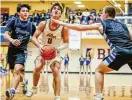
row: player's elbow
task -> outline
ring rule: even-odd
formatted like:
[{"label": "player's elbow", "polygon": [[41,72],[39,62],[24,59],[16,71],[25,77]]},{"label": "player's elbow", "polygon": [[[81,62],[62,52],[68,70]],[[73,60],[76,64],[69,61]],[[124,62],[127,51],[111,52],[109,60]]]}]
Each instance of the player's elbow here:
[{"label": "player's elbow", "polygon": [[7,37],[8,33],[6,31],[3,36],[5,40],[6,39],[7,41]]},{"label": "player's elbow", "polygon": [[33,36],[31,40],[34,41],[37,39],[36,36]]},{"label": "player's elbow", "polygon": [[81,27],[77,27],[76,30],[79,31],[85,31],[89,29],[84,29],[84,28],[80,26]]}]

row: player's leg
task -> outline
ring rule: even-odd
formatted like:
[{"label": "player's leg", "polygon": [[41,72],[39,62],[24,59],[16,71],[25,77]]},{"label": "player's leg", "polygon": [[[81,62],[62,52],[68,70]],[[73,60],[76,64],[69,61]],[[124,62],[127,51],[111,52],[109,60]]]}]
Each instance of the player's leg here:
[{"label": "player's leg", "polygon": [[86,63],[86,75],[88,75],[88,65]]},{"label": "player's leg", "polygon": [[41,56],[36,60],[35,64],[36,62],[35,68],[33,72],[33,86],[36,87],[37,87],[39,79],[40,79],[40,73],[43,68],[44,62],[43,58]]},{"label": "player's leg", "polygon": [[95,84],[96,88],[95,86],[96,92],[97,93],[102,93],[102,91],[104,83],[104,74],[113,70],[113,69],[110,68],[105,65],[106,64],[101,63],[98,67],[97,69],[96,67],[95,76]]},{"label": "player's leg", "polygon": [[54,61],[50,66],[51,69],[53,74],[53,84],[54,88],[53,86],[54,90],[55,100],[60,100],[60,93],[61,83],[60,70],[60,62],[58,61]]},{"label": "player's leg", "polygon": [[67,63],[66,67],[67,65],[67,75],[69,73],[68,68],[69,65]]},{"label": "player's leg", "polygon": [[82,65],[80,65],[80,75],[82,71]]},{"label": "player's leg", "polygon": [[64,75],[66,72],[66,64],[64,64]]},{"label": "player's leg", "polygon": [[[16,56],[14,56],[13,51],[12,53],[10,49],[9,48],[7,55],[6,60],[7,58],[7,62],[9,65],[9,72],[11,69],[11,71],[14,77],[14,70],[16,58]],[[7,83],[5,83],[9,85],[6,86],[6,95],[7,99],[6,97],[7,100],[14,97],[15,91],[14,94],[11,93],[10,95],[10,86],[11,88],[10,84],[12,81],[10,79],[10,72],[9,73],[9,78],[8,76],[9,79],[6,80]],[[16,89],[13,90],[14,92],[15,90]]]},{"label": "player's leg", "polygon": [[99,66],[96,68],[95,73],[95,92],[96,94],[94,100],[103,100],[103,93],[104,79],[104,74],[111,71],[115,70],[119,70],[120,67],[126,63],[126,60],[125,62],[124,57],[117,55],[113,53],[110,54],[110,55],[103,60],[103,62],[101,62]]},{"label": "player's leg", "polygon": [[43,68],[44,63],[44,59],[40,56],[36,58],[35,61],[35,68],[33,72],[33,85],[32,89],[27,92],[26,95],[27,97],[31,97],[32,95],[37,93],[37,87],[40,77],[40,73]]},{"label": "player's leg", "polygon": [[110,68],[105,65],[106,64],[101,63],[98,67],[97,69],[96,67],[95,76],[95,95],[94,100],[103,100],[103,94],[102,91],[103,93],[104,79],[104,74],[113,70],[113,69]]},{"label": "player's leg", "polygon": [[15,66],[13,74],[13,78],[11,84],[11,88],[10,89],[6,91],[6,95],[8,99],[12,99],[14,97],[15,91],[17,88],[19,84],[20,80],[20,74],[21,70],[25,67],[23,65],[19,64],[15,64]]},{"label": "player's leg", "polygon": [[83,74],[85,74],[85,70],[84,65],[83,63]]}]

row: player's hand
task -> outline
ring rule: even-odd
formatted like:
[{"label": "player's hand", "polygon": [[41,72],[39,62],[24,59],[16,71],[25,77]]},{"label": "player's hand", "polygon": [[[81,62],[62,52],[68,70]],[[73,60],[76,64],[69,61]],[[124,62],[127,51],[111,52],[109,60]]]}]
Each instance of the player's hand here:
[{"label": "player's hand", "polygon": [[43,49],[44,45],[40,45],[39,48],[40,53],[42,54],[43,53]]},{"label": "player's hand", "polygon": [[21,44],[20,40],[16,39],[14,39],[10,42],[17,47],[18,46]]},{"label": "player's hand", "polygon": [[56,51],[57,54],[61,52],[60,51],[57,47],[56,49],[55,47]]},{"label": "player's hand", "polygon": [[52,18],[52,22],[53,21],[58,24],[61,25],[63,24],[63,22]]}]

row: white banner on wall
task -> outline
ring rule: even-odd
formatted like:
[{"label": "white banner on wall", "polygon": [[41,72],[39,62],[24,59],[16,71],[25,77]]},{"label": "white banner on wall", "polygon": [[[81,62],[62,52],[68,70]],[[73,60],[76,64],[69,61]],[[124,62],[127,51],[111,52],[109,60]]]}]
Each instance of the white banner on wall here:
[{"label": "white banner on wall", "polygon": [[82,39],[87,39],[85,38],[92,39],[104,39],[100,32],[96,30],[90,30],[81,32],[82,34]]},{"label": "white banner on wall", "polygon": [[69,49],[72,50],[79,50],[80,49],[81,41],[81,33],[80,35],[81,32],[73,30],[69,30]]}]

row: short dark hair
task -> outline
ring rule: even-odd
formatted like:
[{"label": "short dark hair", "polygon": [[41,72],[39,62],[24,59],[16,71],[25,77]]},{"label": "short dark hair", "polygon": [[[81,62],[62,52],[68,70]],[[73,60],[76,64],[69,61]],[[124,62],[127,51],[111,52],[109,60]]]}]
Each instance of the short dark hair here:
[{"label": "short dark hair", "polygon": [[51,10],[55,7],[53,6],[59,6],[61,10],[61,13],[63,13],[63,11],[64,5],[60,3],[56,2],[58,3],[54,3],[52,6],[50,11],[53,11]]},{"label": "short dark hair", "polygon": [[21,12],[19,11],[24,7],[28,9],[28,12],[31,8],[32,7],[27,4],[18,4],[17,8],[17,12]]},{"label": "short dark hair", "polygon": [[108,13],[109,16],[113,18],[115,18],[116,14],[116,9],[115,11],[114,7],[110,6],[106,6],[104,9],[105,13]]}]

